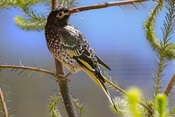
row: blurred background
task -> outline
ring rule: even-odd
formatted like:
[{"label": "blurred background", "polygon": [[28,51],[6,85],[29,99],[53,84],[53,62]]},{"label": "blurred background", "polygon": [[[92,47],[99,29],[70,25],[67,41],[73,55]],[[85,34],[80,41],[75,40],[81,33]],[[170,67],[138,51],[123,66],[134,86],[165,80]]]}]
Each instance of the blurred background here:
[{"label": "blurred background", "polygon": [[[125,90],[132,86],[136,86],[142,90],[144,96],[148,99],[152,97],[153,91],[152,68],[154,68],[154,61],[156,56],[151,47],[144,36],[145,34],[143,27],[144,20],[148,18],[150,10],[155,4],[152,2],[145,2],[143,7],[138,7],[138,10],[132,6],[127,6],[130,8],[122,7],[111,7],[103,9],[94,10],[77,13],[71,16],[69,22],[79,29],[87,39],[92,48],[96,51],[97,55],[108,65],[111,67],[112,71],[107,71],[118,83],[125,81]],[[23,15],[22,10],[12,8],[9,10],[5,9],[0,11],[0,60],[1,64],[18,65],[21,63],[26,66],[31,66],[46,69],[55,72],[54,59],[47,49],[44,33],[44,31],[40,32],[24,31],[15,25],[13,18],[17,15]],[[7,92],[9,112],[16,117],[49,117],[48,107],[49,97],[57,93],[59,87],[55,81],[46,76],[41,77],[40,73],[35,73],[30,77],[20,75],[19,76],[15,73],[4,70],[4,71],[0,73],[0,86]],[[80,100],[80,102],[88,109],[83,112],[83,117],[114,117],[116,116],[110,109],[108,100],[103,91],[82,71],[70,76],[71,81],[70,83],[70,87],[72,95]],[[175,61],[170,61],[166,70],[164,80],[165,86],[172,76],[175,69]],[[164,18],[165,10],[162,11],[157,19],[156,28],[157,37],[162,38],[162,33],[160,29]],[[78,6],[89,5],[97,3],[108,2],[108,0],[83,0],[78,2]],[[60,104],[59,108],[63,117],[67,117],[63,104]],[[117,92],[112,92],[114,98],[117,94]],[[41,6],[37,9],[43,9]]]}]

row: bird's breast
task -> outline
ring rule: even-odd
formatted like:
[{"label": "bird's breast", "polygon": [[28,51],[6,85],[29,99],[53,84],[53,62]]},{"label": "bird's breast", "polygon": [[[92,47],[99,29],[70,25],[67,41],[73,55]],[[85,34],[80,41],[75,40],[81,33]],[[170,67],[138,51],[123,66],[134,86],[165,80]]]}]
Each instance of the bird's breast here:
[{"label": "bird's breast", "polygon": [[80,68],[76,60],[75,60],[70,56],[69,56],[62,45],[65,45],[64,41],[61,38],[61,31],[59,30],[57,30],[53,28],[46,28],[45,31],[45,35],[48,48],[52,55],[64,65],[72,72],[77,72],[81,69]]},{"label": "bird's breast", "polygon": [[46,28],[45,31],[46,40],[49,51],[53,54],[57,54],[55,55],[59,54],[60,51],[62,51],[62,49],[60,45],[60,40],[61,42],[60,37],[61,39],[61,33],[60,32],[55,30],[55,29],[50,28]]}]

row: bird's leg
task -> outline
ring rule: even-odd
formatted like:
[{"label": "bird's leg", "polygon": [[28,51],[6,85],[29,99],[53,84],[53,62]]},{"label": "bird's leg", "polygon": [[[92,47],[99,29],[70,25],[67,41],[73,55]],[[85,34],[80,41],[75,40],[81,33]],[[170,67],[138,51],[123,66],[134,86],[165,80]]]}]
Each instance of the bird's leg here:
[{"label": "bird's leg", "polygon": [[63,75],[59,75],[60,78],[56,80],[58,81],[56,82],[62,82],[60,81],[66,80],[70,82],[70,79],[68,77],[73,73],[70,72],[64,76]]}]

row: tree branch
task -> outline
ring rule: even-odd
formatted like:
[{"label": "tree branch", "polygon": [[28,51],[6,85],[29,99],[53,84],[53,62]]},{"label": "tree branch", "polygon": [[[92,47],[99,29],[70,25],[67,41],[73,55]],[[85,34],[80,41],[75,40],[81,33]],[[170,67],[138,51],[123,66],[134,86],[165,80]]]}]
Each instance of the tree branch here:
[{"label": "tree branch", "polygon": [[[73,104],[72,99],[69,88],[68,81],[68,80],[60,80],[62,81],[58,82],[59,84],[60,90],[64,103],[64,104],[66,108],[67,114],[68,112],[69,117],[78,117],[77,111],[75,109]],[[55,58],[56,73],[58,77],[60,75],[64,76],[65,75],[64,70],[64,68],[62,64]],[[56,9],[57,7],[58,9],[59,4],[59,0],[52,0],[52,11]],[[59,78],[61,79],[61,77]]]},{"label": "tree branch", "polygon": [[[62,81],[58,82],[59,84],[60,90],[64,103],[65,106],[68,114],[69,116],[70,117],[78,117],[77,111],[76,111],[72,101],[72,99],[69,88],[68,81],[69,80],[60,80]],[[65,76],[63,75],[65,75],[64,71],[64,68],[62,64],[56,59],[55,60],[56,70],[56,74],[59,75]]]},{"label": "tree branch", "polygon": [[52,0],[52,11],[58,8],[59,4],[59,0]]},{"label": "tree branch", "polygon": [[8,117],[8,112],[5,102],[2,90],[1,89],[0,87],[0,98],[3,110],[4,114],[5,117]]},{"label": "tree branch", "polygon": [[175,83],[175,72],[174,74],[169,82],[167,86],[164,90],[163,93],[167,96],[168,96],[173,87]]},{"label": "tree branch", "polygon": [[47,70],[42,69],[38,68],[31,67],[23,66],[7,65],[0,65],[0,68],[4,68],[17,69],[29,70],[39,72],[41,72],[45,74],[50,75],[54,77],[57,77],[56,74]]},{"label": "tree branch", "polygon": [[72,13],[73,13],[89,10],[98,9],[105,8],[113,6],[127,5],[132,4],[139,3],[147,1],[152,1],[150,0],[129,0],[125,1],[121,1],[109,2],[97,4],[92,5],[88,6],[82,6],[73,8],[71,9],[76,9],[78,10],[73,10]]}]

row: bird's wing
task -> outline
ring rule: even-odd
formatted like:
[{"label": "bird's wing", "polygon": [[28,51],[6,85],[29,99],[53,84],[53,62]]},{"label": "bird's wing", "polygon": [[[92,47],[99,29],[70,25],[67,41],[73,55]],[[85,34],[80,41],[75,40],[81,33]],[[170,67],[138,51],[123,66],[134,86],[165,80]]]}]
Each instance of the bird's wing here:
[{"label": "bird's wing", "polygon": [[[72,33],[71,31],[67,30],[62,30],[61,33],[61,40],[64,42],[61,42],[61,47],[62,45],[68,55],[72,58],[73,58],[82,66],[88,70],[95,73],[96,72],[98,71],[99,73],[97,58],[95,53],[89,46],[88,42],[84,39],[83,39],[84,37],[79,31],[78,34]],[[101,80],[104,82],[104,79],[103,78],[99,79],[101,78],[98,79]]]},{"label": "bird's wing", "polygon": [[[66,42],[68,43],[63,45],[67,46],[67,50],[66,50],[69,55],[69,56],[73,57],[71,56],[77,56],[84,52],[85,56],[83,54],[83,58],[87,58],[87,60],[89,60],[88,58],[90,58],[90,55],[88,51],[84,51],[85,49],[89,49],[89,45],[87,41],[80,31],[73,26],[72,25],[68,25],[67,27],[66,25],[66,30],[63,30],[61,33],[65,41]],[[100,59],[91,48],[91,52],[90,53],[94,55],[95,55],[96,59],[97,59],[97,63],[103,67],[109,69],[111,72],[111,70],[108,65],[107,65],[101,60]]]},{"label": "bird's wing", "polygon": [[64,42],[61,42],[63,47],[68,55],[73,58],[82,66],[82,70],[88,74],[92,79],[95,82],[101,87],[107,96],[109,100],[116,110],[117,110],[112,99],[111,98],[109,93],[106,88],[104,84],[105,82],[104,77],[101,73],[98,67],[98,63],[99,64],[109,69],[111,69],[98,58],[93,50],[93,49],[90,48],[88,43],[85,39],[81,32],[78,32],[78,35],[70,31],[72,30],[62,30],[61,33],[61,40]]}]

